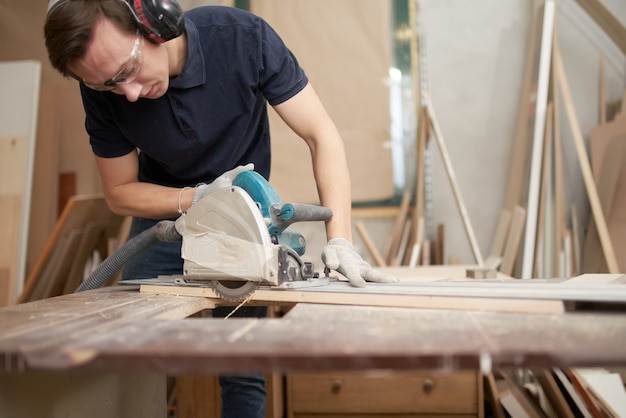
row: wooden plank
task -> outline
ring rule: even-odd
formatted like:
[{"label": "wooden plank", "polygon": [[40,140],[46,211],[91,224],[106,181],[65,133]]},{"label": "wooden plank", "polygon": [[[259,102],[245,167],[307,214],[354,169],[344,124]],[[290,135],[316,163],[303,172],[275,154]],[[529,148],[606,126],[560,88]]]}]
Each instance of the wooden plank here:
[{"label": "wooden plank", "polygon": [[539,73],[538,77],[536,106],[534,110],[534,121],[530,165],[530,174],[528,192],[528,201],[526,207],[526,219],[520,277],[524,279],[531,278],[533,270],[536,239],[541,164],[542,158],[542,147],[545,130],[546,114],[553,35],[553,27],[555,18],[555,3],[551,0],[546,0],[543,9],[541,43],[538,67]]},{"label": "wooden plank", "polygon": [[538,370],[533,370],[533,374],[540,384],[554,411],[558,417],[567,418],[574,418],[574,415],[558,385],[554,377],[550,371],[545,369],[540,369]]},{"label": "wooden plank", "polygon": [[537,51],[538,30],[540,21],[540,9],[543,4],[543,0],[534,0],[531,4],[531,24],[529,30],[529,37],[526,48],[523,78],[519,104],[515,135],[512,152],[512,157],[509,166],[508,182],[505,199],[504,208],[513,211],[516,206],[522,204],[522,192],[524,180],[525,164],[527,153],[529,123],[532,119],[530,111],[536,107],[536,74],[537,64],[535,60],[539,55]]},{"label": "wooden plank", "polygon": [[510,225],[513,211],[505,208],[501,210],[497,225],[495,231],[491,246],[489,251],[487,259],[491,258],[499,258],[503,256],[507,235]]},{"label": "wooden plank", "polygon": [[626,55],[626,29],[622,23],[606,8],[600,0],[576,0],[577,2],[589,15],[609,37],[621,50]]},{"label": "wooden plank", "polygon": [[555,378],[557,384],[568,401],[575,416],[581,416],[585,418],[591,418],[591,415],[583,401],[574,387],[561,368],[553,368],[552,372]]},{"label": "wooden plank", "polygon": [[[43,83],[40,96],[38,118],[36,148],[35,153],[30,215],[28,239],[27,262],[25,278],[29,276],[48,239],[54,228],[60,212],[58,206],[58,172],[60,165],[60,141],[63,134],[60,128],[62,121],[61,113],[65,111],[71,113],[62,103],[63,98],[67,98],[67,84]],[[76,102],[81,101],[77,96]]]},{"label": "wooden plank", "polygon": [[565,369],[564,372],[567,377],[576,391],[579,395],[589,411],[590,414],[595,418],[603,418],[603,416],[589,392],[582,382],[575,370],[571,369]]},{"label": "wooden plank", "polygon": [[541,277],[554,277],[545,264],[549,263],[549,253],[551,249],[549,245],[549,236],[545,230],[551,225],[546,226],[546,222],[549,224],[552,220],[550,214],[546,212],[552,197],[548,191],[549,187],[548,183],[551,182],[551,171],[552,167],[551,163],[552,157],[551,153],[552,145],[552,103],[548,103],[546,114],[545,132],[544,132],[540,181],[539,199],[537,212],[536,231],[536,237],[534,247],[535,254],[534,259],[533,273],[532,277],[536,278]]},{"label": "wooden plank", "polygon": [[626,275],[621,273],[615,274],[601,274],[587,273],[568,279],[562,283],[567,285],[578,284],[619,284],[626,283]]},{"label": "wooden plank", "polygon": [[600,52],[599,63],[599,78],[598,82],[599,88],[599,124],[604,124],[607,122],[606,115],[606,104],[605,71],[605,65],[604,54]]},{"label": "wooden plank", "polygon": [[377,266],[387,266],[386,261],[382,255],[381,255],[362,222],[357,221],[355,224],[355,228],[369,252]]},{"label": "wooden plank", "polygon": [[22,207],[21,194],[12,194],[0,195],[0,211],[3,215],[0,219],[0,223],[4,236],[0,243],[0,268],[7,270],[7,304],[11,304],[15,302],[14,294],[17,288],[18,252],[18,243],[20,234],[19,229],[19,220]]},{"label": "wooden plank", "polygon": [[415,202],[413,207],[412,220],[412,229],[410,246],[411,250],[408,255],[407,264],[415,266],[417,262],[417,256],[413,256],[414,253],[419,254],[419,250],[415,247],[420,247],[424,236],[424,217],[423,219],[425,184],[424,186],[425,170],[424,159],[430,123],[426,107],[420,106],[420,111],[419,128],[416,147],[416,179]]},{"label": "wooden plank", "polygon": [[[15,302],[23,287],[26,274],[26,265],[32,190],[33,170],[36,136],[36,130],[41,70],[41,63],[37,61],[15,61],[0,63],[0,80],[2,80],[2,95],[3,99],[0,103],[0,196],[14,196],[19,202],[19,212],[3,214],[0,226],[3,230],[12,223],[16,225],[6,230],[15,235],[3,235],[3,239],[12,245],[14,256],[11,267],[11,303]],[[10,219],[7,215],[14,215]]]},{"label": "wooden plank", "polygon": [[[468,287],[466,283],[449,283],[444,287],[437,285],[424,283],[414,286],[409,283],[393,286],[381,286],[371,283],[365,288],[353,288],[344,282],[336,282],[324,287],[296,290],[281,290],[262,287],[256,290],[249,301],[255,303],[280,303],[284,304],[305,303],[321,303],[335,305],[350,305],[387,307],[476,310],[492,310],[506,312],[564,312],[563,304],[557,298],[547,299],[548,292],[542,297],[535,297],[524,299],[523,289],[515,288],[515,294],[507,290],[514,289],[513,285],[504,289],[496,290],[486,285],[482,287]],[[214,303],[224,303],[210,287],[174,286],[172,281],[158,280],[140,285],[140,293],[204,297],[210,298]],[[507,291],[505,295],[497,295],[499,291]]]},{"label": "wooden plank", "polygon": [[426,98],[426,103],[431,123],[440,152],[455,200],[456,204],[461,216],[466,234],[475,260],[478,265],[483,265],[483,260],[465,205],[456,178],[453,167],[448,154],[444,139],[439,126],[430,97],[427,93]]},{"label": "wooden plank", "polygon": [[[554,247],[554,261],[556,277],[565,277],[565,273],[560,258],[563,251],[563,242],[565,238],[567,228],[565,202],[565,195],[563,159],[563,152],[561,130],[560,113],[561,109],[558,91],[558,83],[556,79],[556,72],[552,71],[552,89],[553,117],[552,124],[554,132],[554,188],[555,210]],[[556,50],[557,34],[555,30],[553,51]]]},{"label": "wooden plank", "polygon": [[512,217],[512,220],[504,252],[502,263],[500,267],[501,272],[507,275],[512,275],[518,250],[522,235],[526,215],[526,211],[518,205],[514,210]]},{"label": "wooden plank", "polygon": [[558,73],[558,79],[566,110],[572,132],[579,163],[582,173],[585,186],[595,222],[597,227],[608,268],[609,273],[618,273],[619,269],[605,219],[600,202],[597,189],[595,185],[585,144],[575,111],[569,89],[560,55],[557,50],[555,57],[555,66]]},{"label": "wooden plank", "polygon": [[403,231],[405,227],[412,195],[409,190],[405,190],[402,195],[400,206],[400,209],[384,252],[385,265],[389,265],[394,264],[394,261],[398,254],[398,249],[400,244]]},{"label": "wooden plank", "polygon": [[499,392],[500,402],[509,415],[513,417],[542,418],[547,418],[545,414],[532,400],[526,392],[522,390],[514,380],[508,373],[502,372],[504,373],[500,373],[501,379],[497,379],[496,382]]},{"label": "wooden plank", "polygon": [[0,267],[0,307],[9,305],[10,299],[10,270],[6,267]]}]

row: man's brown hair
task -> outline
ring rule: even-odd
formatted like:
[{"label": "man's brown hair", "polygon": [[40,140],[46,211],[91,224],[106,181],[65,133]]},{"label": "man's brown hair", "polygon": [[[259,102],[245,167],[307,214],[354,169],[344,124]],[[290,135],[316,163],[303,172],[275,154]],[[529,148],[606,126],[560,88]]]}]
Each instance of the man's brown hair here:
[{"label": "man's brown hair", "polygon": [[121,29],[133,33],[137,30],[137,24],[124,0],[61,0],[62,2],[51,9],[46,19],[44,27],[44,36],[49,59],[53,67],[63,75],[75,77],[68,67],[72,61],[83,57],[92,38],[94,27],[99,18],[105,17],[109,19]]}]

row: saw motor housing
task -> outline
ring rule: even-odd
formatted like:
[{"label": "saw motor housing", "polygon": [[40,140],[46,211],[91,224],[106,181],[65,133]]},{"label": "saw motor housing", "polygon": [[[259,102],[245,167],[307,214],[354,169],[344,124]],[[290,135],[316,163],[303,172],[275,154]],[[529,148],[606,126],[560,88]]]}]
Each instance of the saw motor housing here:
[{"label": "saw motor housing", "polygon": [[235,178],[231,187],[218,190],[202,198],[176,221],[176,229],[182,236],[183,279],[188,283],[218,282],[230,288],[238,286],[237,282],[250,282],[267,285],[288,287],[289,283],[309,280],[318,276],[311,263],[303,262],[301,258],[306,248],[305,238],[299,233],[286,230],[292,223],[306,221],[326,221],[332,217],[332,210],[321,206],[298,204],[283,204],[274,189],[262,175],[253,171],[244,171]]}]

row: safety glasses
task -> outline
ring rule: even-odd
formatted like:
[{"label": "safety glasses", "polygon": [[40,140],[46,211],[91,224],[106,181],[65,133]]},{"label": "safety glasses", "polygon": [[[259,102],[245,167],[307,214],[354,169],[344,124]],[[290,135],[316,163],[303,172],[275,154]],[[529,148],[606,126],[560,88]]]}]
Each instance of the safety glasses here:
[{"label": "safety glasses", "polygon": [[143,37],[140,31],[138,29],[136,33],[136,38],[128,60],[112,78],[100,84],[89,84],[83,80],[84,84],[91,89],[99,91],[113,91],[118,85],[131,83],[135,79],[141,68],[143,60]]}]

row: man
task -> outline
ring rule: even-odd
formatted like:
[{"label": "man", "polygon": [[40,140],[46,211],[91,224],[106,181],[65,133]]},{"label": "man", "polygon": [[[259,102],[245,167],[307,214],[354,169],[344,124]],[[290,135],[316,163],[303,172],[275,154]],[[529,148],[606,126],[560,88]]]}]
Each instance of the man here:
[{"label": "man", "polygon": [[[366,281],[396,281],[391,277],[371,268],[352,247],[350,182],[343,141],[296,59],[268,24],[251,13],[232,8],[212,6],[198,8],[182,14],[173,0],[142,1],[108,0],[53,0],[48,12],[44,31],[50,62],[60,73],[78,79],[87,119],[85,124],[101,178],[106,202],[115,213],[133,216],[132,236],[150,227],[159,220],[177,217],[203,196],[215,189],[229,186],[237,172],[253,168],[268,179],[270,172],[270,143],[266,103],[270,104],[290,128],[304,140],[310,149],[320,203],[333,210],[333,218],[326,223],[327,244],[322,255],[325,265],[345,275],[353,286],[362,287]],[[224,416],[264,416],[264,392],[262,378],[254,375],[221,377],[224,401]],[[160,243],[141,254],[125,266],[123,278],[149,278],[161,274],[181,274],[180,244]],[[151,16],[166,17],[164,22],[151,20]],[[264,315],[249,309],[248,315]]]}]

